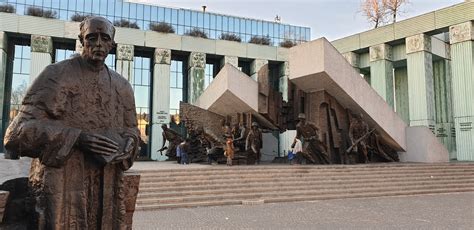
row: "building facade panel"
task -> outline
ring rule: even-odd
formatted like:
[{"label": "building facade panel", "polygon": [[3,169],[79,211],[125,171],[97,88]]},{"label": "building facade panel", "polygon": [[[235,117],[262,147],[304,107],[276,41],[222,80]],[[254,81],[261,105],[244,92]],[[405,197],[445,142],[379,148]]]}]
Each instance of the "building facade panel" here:
[{"label": "building facade panel", "polygon": [[403,68],[398,68],[394,69],[394,73],[395,95],[396,113],[404,120],[406,124],[409,124],[410,120],[409,113],[410,115],[409,109],[409,105],[408,82],[408,73],[406,67],[401,67]]},{"label": "building facade panel", "polygon": [[2,20],[0,20],[0,31],[17,32],[18,32],[19,28],[19,17],[17,17],[17,15],[9,13],[4,13],[0,12],[0,18],[2,18]]},{"label": "building facade panel", "polygon": [[260,45],[250,44],[251,43],[247,44],[247,55],[245,55],[249,58],[256,59],[261,59],[276,60],[277,58],[277,47],[264,46]]},{"label": "building facade panel", "polygon": [[453,90],[453,100],[454,104],[453,111],[455,117],[474,116],[474,55],[473,51],[474,47],[474,41],[468,41],[466,42],[458,43],[451,45],[452,53],[452,62],[453,84],[452,86]]},{"label": "building facade panel", "polygon": [[162,33],[151,31],[146,31],[145,34],[145,45],[146,47],[167,48],[165,49],[181,50],[182,48],[182,43],[181,36],[175,34],[167,33]]},{"label": "building facade panel", "polygon": [[351,52],[349,51],[357,50],[361,48],[360,34],[356,34],[343,38],[345,39],[341,39],[331,42],[340,53]]},{"label": "building facade panel", "polygon": [[189,36],[182,36],[182,49],[191,52],[200,52],[214,54],[216,53],[216,41],[202,38],[198,38]]},{"label": "building facade panel", "polygon": [[247,45],[246,43],[242,43],[230,41],[222,40],[215,40],[215,53],[219,55],[225,55],[241,57],[247,57]]},{"label": "building facade panel", "polygon": [[394,40],[394,26],[395,25],[392,24],[384,26],[365,32],[360,34],[360,48],[373,46],[379,44],[386,43],[384,42]]},{"label": "building facade panel", "polygon": [[456,5],[435,11],[436,15],[436,29],[445,28],[451,25],[462,23],[470,20],[474,19],[474,2],[465,2]]},{"label": "building facade panel", "polygon": [[19,17],[19,31],[27,31],[27,33],[31,34],[46,35],[56,37],[64,37],[64,22],[58,20],[50,19],[46,19],[38,17],[29,16]]},{"label": "building facade panel", "polygon": [[80,23],[78,22],[65,22],[64,25],[64,37],[66,38],[73,39],[77,39],[80,31]]},{"label": "building facade panel", "polygon": [[454,119],[456,134],[456,155],[458,161],[474,161],[474,130],[473,126],[474,122],[474,116],[468,116],[466,117],[455,117]]},{"label": "building facade panel", "polygon": [[116,31],[115,38],[116,43],[130,44],[138,46],[145,46],[145,31],[140,30],[136,29],[124,28],[116,27]]},{"label": "building facade panel", "polygon": [[395,24],[394,25],[394,39],[399,39],[418,34],[428,31],[435,27],[435,12],[431,12],[431,13],[424,14],[416,17],[411,18],[408,20],[403,20]]}]

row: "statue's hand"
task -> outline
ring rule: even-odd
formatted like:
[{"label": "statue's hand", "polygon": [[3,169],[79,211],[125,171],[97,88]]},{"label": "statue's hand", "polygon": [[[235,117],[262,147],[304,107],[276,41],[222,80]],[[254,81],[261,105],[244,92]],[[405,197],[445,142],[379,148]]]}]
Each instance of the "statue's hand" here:
[{"label": "statue's hand", "polygon": [[82,149],[86,151],[93,152],[91,153],[102,155],[111,155],[116,153],[119,149],[119,144],[114,141],[102,135],[89,133],[85,132],[82,132],[79,137],[78,142],[78,146]]},{"label": "statue's hand", "polygon": [[128,138],[126,144],[122,153],[115,158],[114,157],[114,161],[121,161],[125,160],[131,156],[133,152],[134,148],[134,142],[135,142],[133,138],[129,137]]}]

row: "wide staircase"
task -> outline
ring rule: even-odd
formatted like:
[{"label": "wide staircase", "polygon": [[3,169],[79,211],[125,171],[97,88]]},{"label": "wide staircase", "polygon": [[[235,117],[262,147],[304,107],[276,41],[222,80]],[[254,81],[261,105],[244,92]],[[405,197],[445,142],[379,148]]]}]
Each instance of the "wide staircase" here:
[{"label": "wide staircase", "polygon": [[335,199],[410,195],[474,191],[474,163],[445,163],[443,164],[379,164],[357,165],[332,165],[328,166],[290,165],[236,166],[229,167],[221,166],[212,166],[204,168],[188,168],[184,166],[176,169],[156,170],[140,170],[141,176],[140,189],[137,201],[137,210],[150,210],[189,207],[227,205],[251,204]]}]

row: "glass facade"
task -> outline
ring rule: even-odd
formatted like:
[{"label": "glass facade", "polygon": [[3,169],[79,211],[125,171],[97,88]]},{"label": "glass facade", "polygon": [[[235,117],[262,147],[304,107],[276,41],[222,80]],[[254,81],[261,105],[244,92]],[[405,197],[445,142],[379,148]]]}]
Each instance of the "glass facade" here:
[{"label": "glass facade", "polygon": [[64,49],[56,49],[55,52],[55,59],[54,61],[55,63],[58,62],[71,58],[71,57],[75,52],[74,50]]},{"label": "glass facade", "polygon": [[148,144],[148,127],[150,119],[149,114],[150,108],[150,100],[151,78],[151,59],[147,57],[142,57],[134,56],[134,72],[133,79],[131,83],[134,93],[136,108],[138,127],[140,131],[141,137],[145,144]]},{"label": "glass facade", "polygon": [[186,137],[187,134],[185,126],[181,120],[179,112],[180,106],[180,101],[187,102],[186,95],[186,89],[187,89],[186,85],[187,81],[185,79],[187,75],[185,72],[186,66],[186,62],[180,59],[171,60],[170,73],[170,108],[169,112],[170,116],[170,122],[169,127],[179,133],[181,136]]},{"label": "glass facade", "polygon": [[204,89],[206,89],[212,81],[214,78],[214,64],[206,64],[205,70]]},{"label": "glass facade", "polygon": [[31,50],[30,46],[22,45],[14,45],[13,73],[11,80],[11,89],[10,102],[6,109],[9,111],[8,120],[8,124],[18,114],[22,101],[30,84],[30,70]]},{"label": "glass facade", "polygon": [[58,19],[65,20],[70,20],[71,16],[77,13],[85,15],[99,15],[107,18],[111,21],[125,19],[131,22],[135,22],[141,29],[148,30],[150,22],[167,22],[173,26],[177,34],[182,35],[192,28],[198,28],[203,31],[212,39],[218,39],[222,33],[228,33],[235,34],[241,37],[243,42],[248,42],[252,36],[258,36],[269,37],[274,46],[285,40],[291,40],[298,43],[310,40],[310,28],[259,20],[218,14],[191,10],[187,9],[178,9],[151,5],[147,5],[118,0],[0,0],[0,3],[6,3],[15,6],[17,14],[26,14],[28,7],[35,7],[55,11]]},{"label": "glass facade", "polygon": [[170,109],[169,113],[172,117],[179,114],[179,105],[180,101],[185,101],[183,100],[184,94],[184,81],[183,66],[183,62],[178,60],[172,60],[171,62],[170,77]]}]

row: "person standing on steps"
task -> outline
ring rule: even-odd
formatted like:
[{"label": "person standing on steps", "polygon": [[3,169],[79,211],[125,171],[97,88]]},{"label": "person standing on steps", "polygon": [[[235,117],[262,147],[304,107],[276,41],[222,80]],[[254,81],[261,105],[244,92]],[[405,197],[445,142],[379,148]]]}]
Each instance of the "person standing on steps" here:
[{"label": "person standing on steps", "polygon": [[234,155],[235,150],[234,148],[232,135],[228,134],[225,135],[226,139],[225,151],[224,153],[227,158],[227,164],[228,166],[232,166],[232,162]]},{"label": "person standing on steps", "polygon": [[188,155],[189,151],[189,147],[190,139],[188,138],[186,138],[183,142],[179,144],[178,148],[180,149],[181,159],[180,158],[180,163],[185,165],[188,164],[189,164],[189,157]]}]

